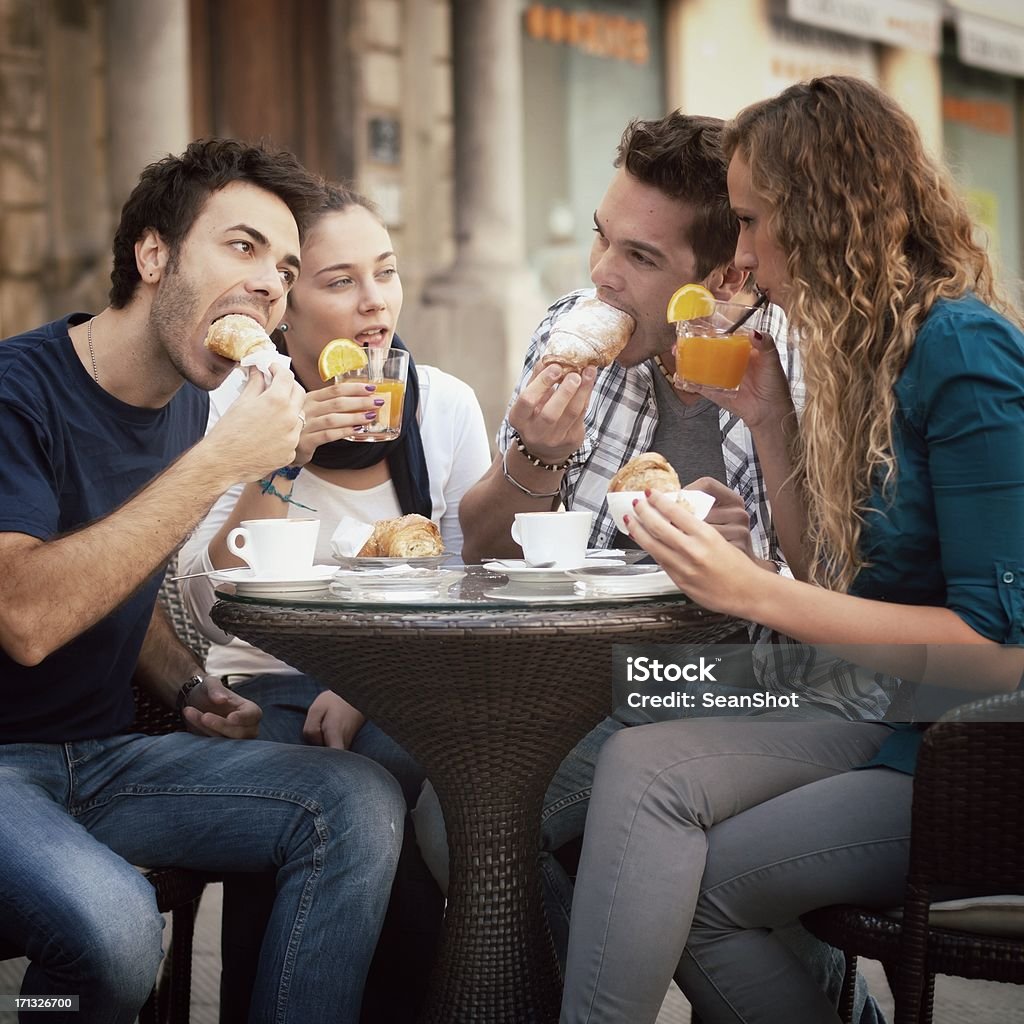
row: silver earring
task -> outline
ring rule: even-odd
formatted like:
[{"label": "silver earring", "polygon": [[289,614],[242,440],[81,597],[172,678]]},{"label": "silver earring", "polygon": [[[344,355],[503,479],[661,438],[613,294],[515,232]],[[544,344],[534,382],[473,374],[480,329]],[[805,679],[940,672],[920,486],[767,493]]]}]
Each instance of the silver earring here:
[{"label": "silver earring", "polygon": [[287,333],[289,329],[287,323],[281,322],[277,329],[283,333]]}]

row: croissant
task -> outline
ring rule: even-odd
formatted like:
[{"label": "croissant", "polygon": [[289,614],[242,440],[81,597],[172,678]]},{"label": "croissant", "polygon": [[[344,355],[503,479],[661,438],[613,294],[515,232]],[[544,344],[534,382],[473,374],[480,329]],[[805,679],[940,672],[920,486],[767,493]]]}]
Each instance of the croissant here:
[{"label": "croissant", "polygon": [[587,366],[603,367],[609,365],[627,344],[635,328],[635,321],[630,315],[594,297],[588,297],[579,300],[557,323],[552,330],[548,345],[541,359],[541,366],[556,363],[568,370],[580,371]]},{"label": "croissant", "polygon": [[219,355],[237,362],[250,352],[261,347],[273,347],[272,341],[258,322],[251,317],[239,314],[230,314],[213,322],[209,329],[204,343],[207,348]]},{"label": "croissant", "polygon": [[680,489],[680,481],[674,469],[663,456],[655,452],[650,452],[636,457],[625,464],[612,478],[608,487],[608,491],[676,491]]},{"label": "croissant", "polygon": [[439,529],[435,523],[418,514],[410,514],[394,519],[375,521],[373,533],[357,554],[361,557],[418,558],[443,554],[443,544]]}]

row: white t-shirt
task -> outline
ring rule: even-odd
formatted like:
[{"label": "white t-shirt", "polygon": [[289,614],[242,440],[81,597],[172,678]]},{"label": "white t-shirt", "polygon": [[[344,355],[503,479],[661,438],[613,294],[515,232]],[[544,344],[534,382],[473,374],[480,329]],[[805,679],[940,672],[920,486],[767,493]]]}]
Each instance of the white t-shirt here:
[{"label": "white t-shirt", "polygon": [[[458,515],[459,504],[466,491],[477,482],[490,465],[491,457],[482,413],[474,391],[464,382],[437,368],[417,364],[420,389],[420,430],[429,477],[433,521],[438,524],[446,551],[460,554],[463,541]],[[293,499],[313,509],[321,524],[315,555],[315,564],[333,563],[330,541],[339,519],[346,515],[368,522],[402,515],[393,483],[389,481],[366,490],[352,490],[328,483],[311,473],[303,472],[295,480]],[[216,675],[251,675],[275,672],[298,674],[296,670],[263,651],[219,630],[208,616],[214,601],[213,584],[205,577],[182,582],[185,603],[201,631],[213,641],[207,660],[207,670]],[[207,547],[232,511],[243,489],[241,483],[223,494],[181,550],[178,568],[180,574],[213,570]],[[211,396],[209,430],[240,394],[240,371],[235,371]],[[307,517],[315,514],[288,504],[288,516]]]}]

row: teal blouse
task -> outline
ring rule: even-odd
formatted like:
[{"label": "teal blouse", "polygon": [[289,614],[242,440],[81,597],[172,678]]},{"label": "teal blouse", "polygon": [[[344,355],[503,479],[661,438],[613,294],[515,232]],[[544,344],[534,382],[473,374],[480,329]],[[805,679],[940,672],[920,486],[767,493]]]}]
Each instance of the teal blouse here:
[{"label": "teal blouse", "polygon": [[[892,430],[898,477],[887,495],[876,492],[862,532],[861,549],[869,565],[858,574],[850,591],[861,597],[905,604],[949,607],[980,635],[1003,644],[1024,644],[1024,333],[973,296],[937,302],[923,322],[906,365],[895,386],[897,409]],[[921,733],[896,729],[871,763],[912,772]],[[969,698],[955,691],[942,694],[950,707]]]}]

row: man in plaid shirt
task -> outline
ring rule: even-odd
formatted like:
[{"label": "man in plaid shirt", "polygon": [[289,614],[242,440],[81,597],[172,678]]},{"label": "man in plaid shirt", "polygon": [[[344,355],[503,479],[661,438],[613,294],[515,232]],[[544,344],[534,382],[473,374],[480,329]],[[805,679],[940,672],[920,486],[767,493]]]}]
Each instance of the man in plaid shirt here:
[{"label": "man in plaid shirt", "polygon": [[[532,338],[521,377],[498,434],[498,454],[484,477],[465,494],[460,506],[465,561],[521,554],[509,535],[515,513],[564,507],[594,512],[591,547],[636,546],[617,531],[604,500],[611,477],[632,457],[653,450],[665,455],[682,480],[714,494],[717,502],[706,519],[752,558],[778,571],[787,572],[770,519],[770,502],[749,430],[739,418],[701,396],[674,389],[670,381],[675,334],[665,315],[670,296],[682,283],[700,281],[720,299],[731,298],[745,282],[732,261],[739,226],[728,202],[725,161],[719,146],[723,121],[675,112],[659,120],[630,122],[619,144],[613,180],[597,209],[590,263],[595,290],[576,291],[554,302]],[[772,693],[798,695],[802,707],[854,718],[880,718],[896,681],[855,670],[848,662],[817,657],[813,651],[756,626],[751,635],[757,683]],[[578,300],[594,293],[632,316],[637,326],[627,345],[609,367],[564,375],[558,366],[536,370],[553,328]],[[798,411],[802,395],[796,346],[787,345],[785,317],[777,307],[769,306],[763,326],[778,346]]]},{"label": "man in plaid shirt", "polygon": [[[727,199],[726,164],[719,145],[723,121],[675,113],[655,121],[634,121],[625,129],[615,161],[616,173],[596,212],[590,267],[594,289],[574,292],[556,301],[533,335],[520,379],[497,436],[498,454],[486,475],[464,496],[460,508],[466,562],[521,554],[509,535],[515,513],[566,507],[594,512],[591,547],[610,548],[633,543],[618,533],[604,500],[611,477],[630,459],[649,450],[663,453],[682,479],[714,494],[717,502],[706,520],[766,568],[787,572],[770,519],[770,504],[750,432],[739,418],[702,397],[672,387],[674,329],[664,316],[671,296],[685,282],[701,282],[720,300],[733,297],[745,283],[733,262],[738,224]],[[880,718],[896,681],[858,670],[849,663],[817,656],[814,651],[758,627],[752,627],[752,682],[771,692],[799,694],[805,715]],[[556,366],[537,368],[556,324],[581,298],[593,294],[631,315],[637,324],[632,337],[611,366],[565,374]],[[616,730],[650,719],[648,713],[619,708],[582,740],[561,766],[546,794],[542,823],[544,850],[552,852],[582,834],[595,762],[604,740]],[[555,858],[542,856],[549,916],[560,954],[567,938],[572,886]],[[829,991],[838,994],[841,957],[794,925],[791,944]],[[769,306],[762,329],[776,341],[798,411],[803,397],[796,348],[787,344],[785,318],[777,307]],[[873,999],[862,1006],[861,1024],[876,1020]],[[429,793],[417,812],[418,824],[429,820]]]}]

